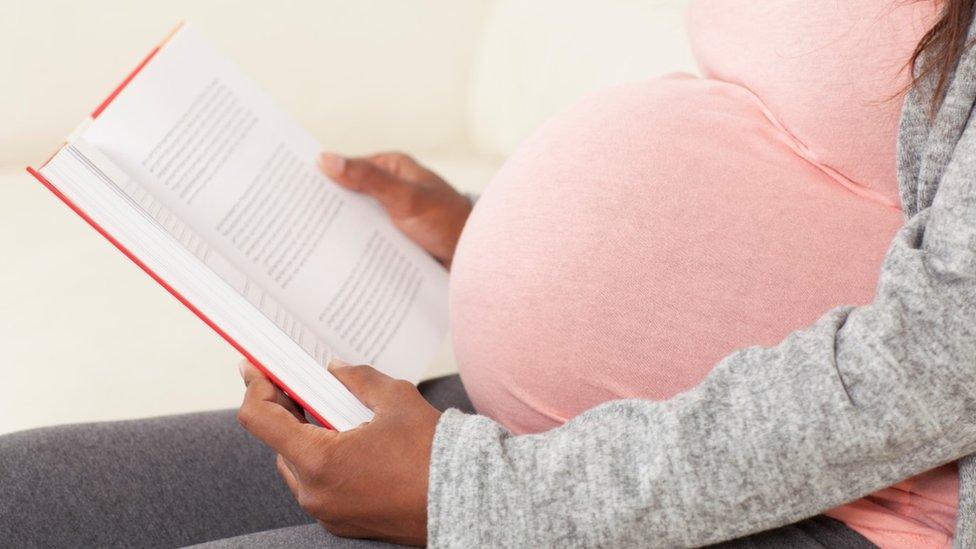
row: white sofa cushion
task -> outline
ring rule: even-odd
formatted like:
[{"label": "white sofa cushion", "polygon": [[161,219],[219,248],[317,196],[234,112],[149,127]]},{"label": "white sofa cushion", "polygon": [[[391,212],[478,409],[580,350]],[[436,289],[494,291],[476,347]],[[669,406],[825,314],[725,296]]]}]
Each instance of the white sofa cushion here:
[{"label": "white sofa cushion", "polygon": [[694,63],[684,29],[684,13],[689,0],[568,0],[502,0],[496,3],[486,23],[472,79],[470,125],[476,146],[483,152],[506,155],[541,122],[580,98],[585,93],[620,82],[639,80],[675,71],[694,71]]}]

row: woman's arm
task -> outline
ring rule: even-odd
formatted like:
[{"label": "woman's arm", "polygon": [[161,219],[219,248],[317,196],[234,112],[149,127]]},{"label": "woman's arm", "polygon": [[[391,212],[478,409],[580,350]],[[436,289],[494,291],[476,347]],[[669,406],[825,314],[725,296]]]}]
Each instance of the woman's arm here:
[{"label": "woman's arm", "polygon": [[[433,443],[428,502],[428,537],[432,546],[541,546],[562,541],[589,546],[652,542],[663,546],[707,544],[778,526],[812,515],[976,451],[976,313],[973,279],[942,270],[928,251],[910,246],[920,235],[926,213],[902,232],[889,255],[876,302],[866,308],[833,310],[811,328],[795,333],[774,349],[749,348],[727,357],[698,388],[665,402],[618,401],[590,410],[558,429],[541,435],[514,437],[487,418],[448,412],[441,418]],[[925,244],[941,246],[931,235]]]},{"label": "woman's arm", "polygon": [[239,416],[246,428],[280,452],[279,469],[303,507],[335,533],[442,546],[622,545],[700,545],[779,526],[822,511],[976,451],[976,253],[976,125],[966,126],[976,93],[976,52],[970,50],[933,125],[916,90],[905,104],[900,149],[902,199],[910,218],[891,245],[872,305],[832,310],[813,326],[793,334],[775,348],[748,348],[725,358],[697,388],[665,402],[621,401],[601,406],[546,434],[514,437],[486,418],[449,412],[440,417],[411,387],[365,367],[341,367],[332,371],[375,412],[374,421],[340,434],[308,425],[282,405],[283,395],[254,370],[246,370],[247,394]]},{"label": "woman's arm", "polygon": [[[945,136],[944,143],[933,143],[921,102],[910,98],[903,121],[902,176],[913,216],[897,235],[886,257],[874,302],[866,307],[834,309],[808,329],[796,332],[774,348],[747,348],[724,359],[697,388],[664,402],[618,401],[601,406],[546,434],[515,437],[487,418],[448,412],[441,417],[433,443],[428,496],[428,539],[432,546],[656,545],[694,546],[732,538],[799,520],[976,451],[976,236],[976,124],[962,130],[965,113],[939,115],[931,134]],[[943,108],[965,110],[973,101],[965,98]]]},{"label": "woman's arm", "polygon": [[633,400],[613,402],[586,412],[560,428],[543,434],[515,437],[487,418],[449,411],[440,417],[408,383],[395,381],[365,366],[333,368],[333,373],[376,413],[372,422],[337,434],[302,422],[273,385],[252,368],[245,373],[248,390],[239,415],[244,426],[279,452],[279,469],[305,510],[336,534],[439,546],[656,545],[699,545],[737,537],[801,519],[976,451],[976,270],[976,177],[976,126],[960,141],[932,204],[919,211],[897,235],[886,258],[875,301],[870,306],[832,310],[810,328],[796,332],[775,348],[748,348],[725,358],[697,388],[664,402]]}]

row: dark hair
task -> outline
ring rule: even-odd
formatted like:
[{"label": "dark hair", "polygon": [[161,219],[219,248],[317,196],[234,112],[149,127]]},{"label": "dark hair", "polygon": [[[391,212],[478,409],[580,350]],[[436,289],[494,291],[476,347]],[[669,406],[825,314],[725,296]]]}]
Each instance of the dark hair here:
[{"label": "dark hair", "polygon": [[910,59],[910,67],[914,75],[913,86],[926,78],[936,77],[932,103],[933,113],[942,100],[951,74],[962,55],[971,44],[966,41],[969,27],[973,20],[975,0],[941,0],[942,9],[938,20],[919,42]]}]

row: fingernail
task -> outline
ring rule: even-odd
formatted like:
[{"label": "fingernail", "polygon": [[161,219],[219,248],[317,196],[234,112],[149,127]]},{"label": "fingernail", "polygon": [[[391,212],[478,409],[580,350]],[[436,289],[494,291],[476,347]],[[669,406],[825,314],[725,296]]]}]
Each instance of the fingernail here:
[{"label": "fingernail", "polygon": [[238,364],[238,370],[241,377],[244,378],[244,374],[245,362],[241,361]]},{"label": "fingernail", "polygon": [[342,174],[346,164],[346,160],[342,157],[338,155],[330,153],[322,153],[319,157],[318,162],[321,170],[331,177],[336,177]]},{"label": "fingernail", "polygon": [[350,365],[339,358],[335,357],[336,358],[332,358],[327,366],[328,371],[332,372],[335,368],[346,367]]}]

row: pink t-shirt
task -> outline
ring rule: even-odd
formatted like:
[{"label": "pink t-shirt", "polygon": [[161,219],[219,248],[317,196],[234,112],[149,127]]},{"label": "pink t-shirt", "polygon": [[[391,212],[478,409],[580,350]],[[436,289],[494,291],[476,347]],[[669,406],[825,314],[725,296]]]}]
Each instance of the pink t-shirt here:
[{"label": "pink t-shirt", "polygon": [[[459,244],[452,271],[451,308],[455,350],[464,383],[477,409],[519,433],[542,432],[606,400],[633,397],[662,400],[695,386],[724,355],[748,345],[773,345],[836,305],[869,303],[887,245],[902,223],[895,176],[895,143],[902,91],[909,81],[903,65],[934,16],[932,4],[874,0],[709,0],[693,4],[689,19],[692,41],[704,78],[676,75],[610,89],[587,98],[543,126],[514,153],[479,200]],[[884,547],[943,547],[951,542],[959,486],[954,463],[828,513]]]}]

